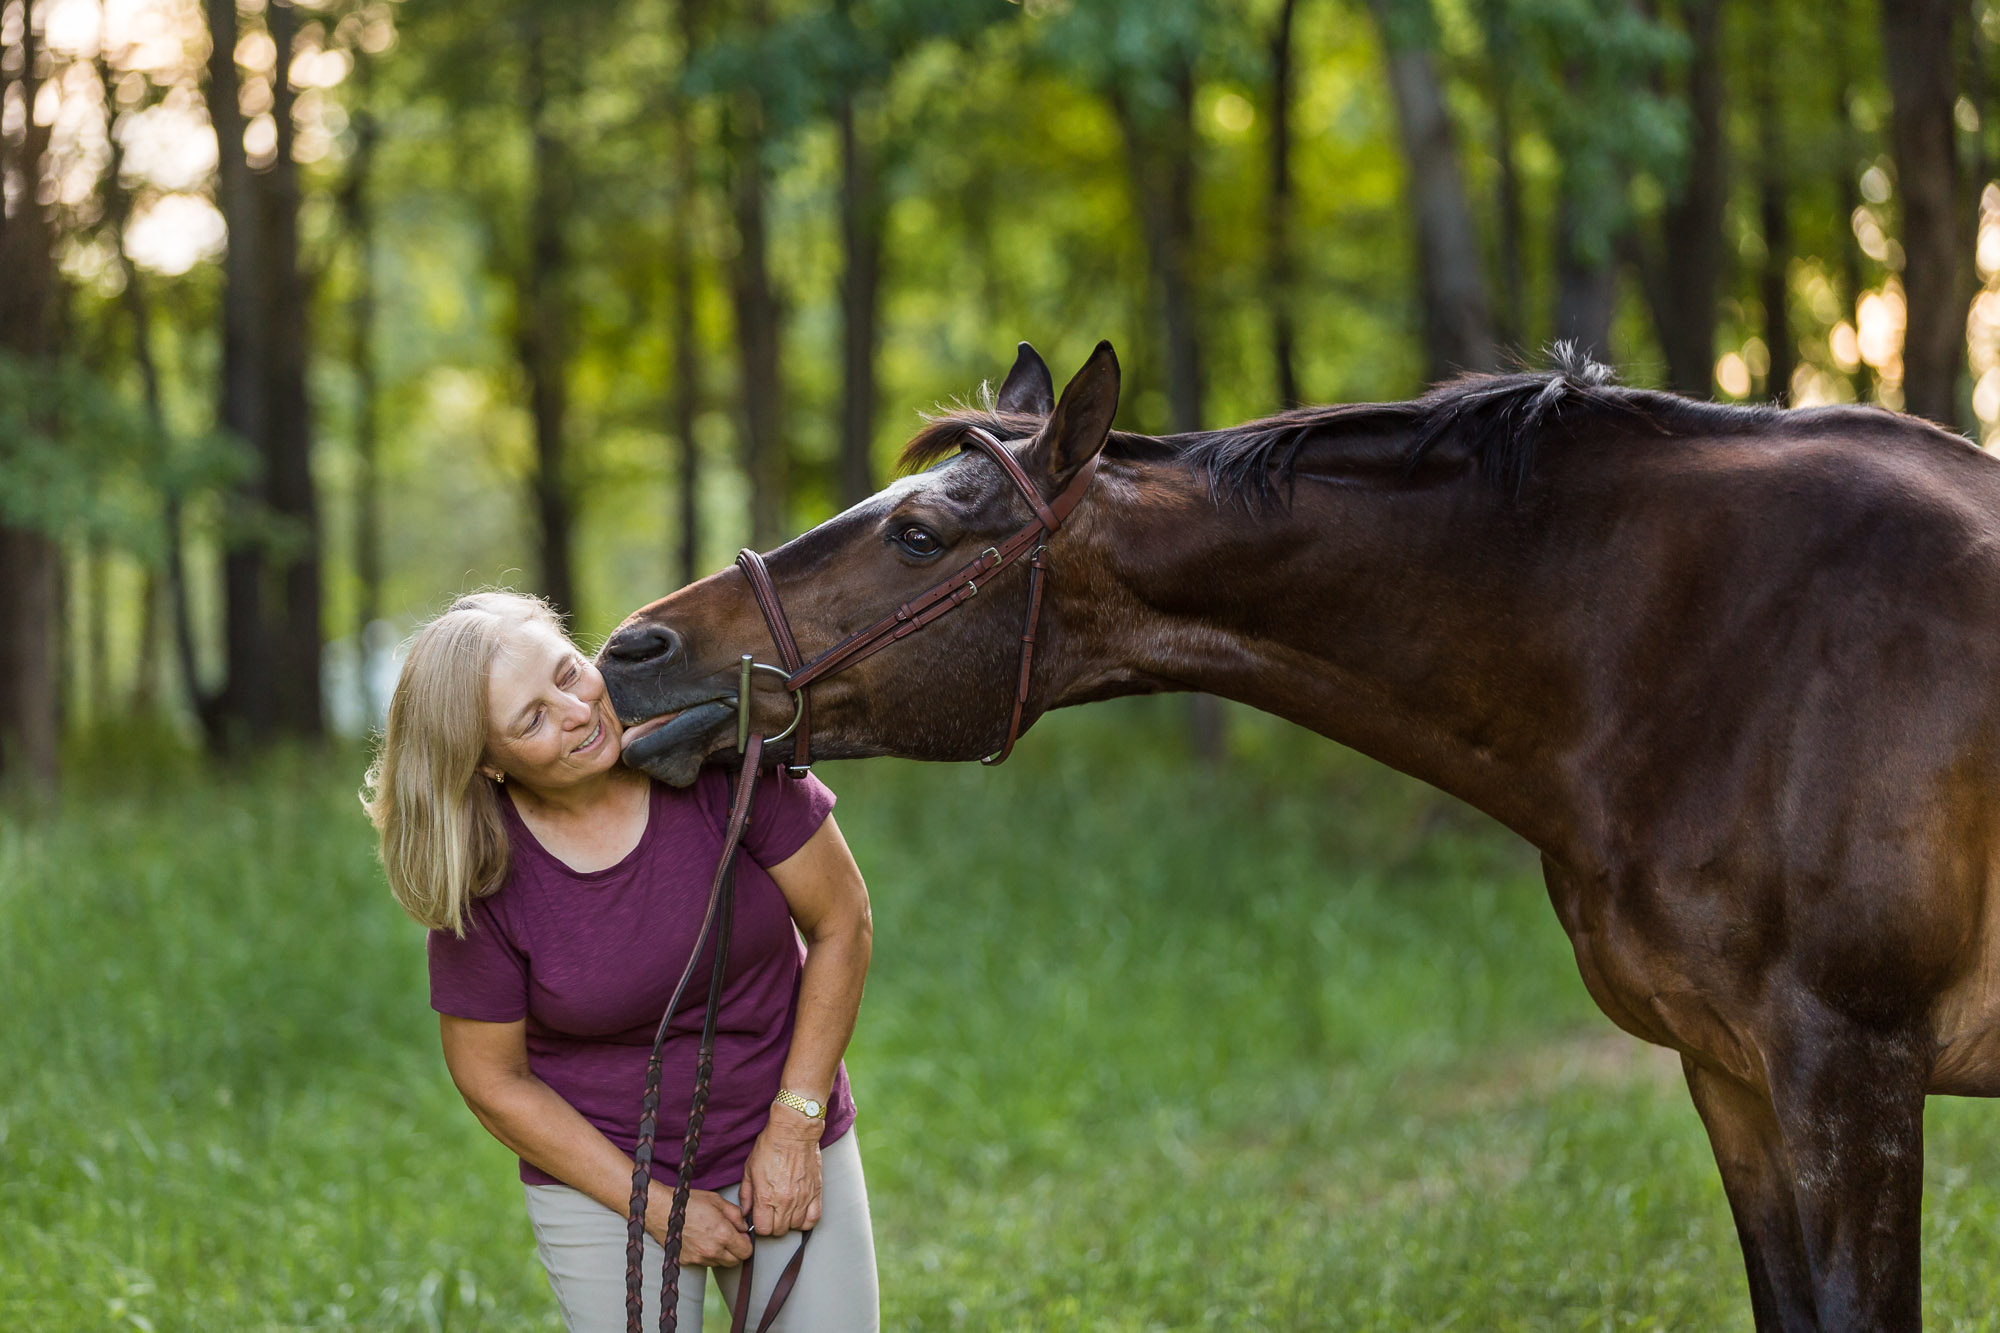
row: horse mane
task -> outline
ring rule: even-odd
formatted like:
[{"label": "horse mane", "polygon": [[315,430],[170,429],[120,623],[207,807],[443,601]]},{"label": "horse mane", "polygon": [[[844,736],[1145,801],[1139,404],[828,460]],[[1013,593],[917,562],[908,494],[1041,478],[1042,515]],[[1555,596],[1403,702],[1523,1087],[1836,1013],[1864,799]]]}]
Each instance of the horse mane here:
[{"label": "horse mane", "polygon": [[[1770,424],[1783,410],[1769,405],[1724,405],[1616,385],[1611,370],[1565,341],[1551,348],[1552,370],[1460,375],[1411,401],[1303,407],[1226,429],[1155,437],[1113,430],[1104,451],[1113,458],[1176,460],[1206,479],[1213,498],[1268,501],[1292,484],[1301,453],[1308,443],[1327,434],[1403,428],[1414,436],[1406,464],[1412,470],[1436,447],[1462,447],[1475,459],[1483,478],[1497,489],[1518,498],[1532,474],[1539,449],[1554,431],[1573,432],[1578,425],[1616,423],[1638,432],[1664,436],[1739,433]],[[1044,422],[1038,416],[998,412],[989,387],[983,386],[979,399],[927,417],[925,427],[904,449],[900,462],[906,470],[928,466],[958,451],[967,427],[979,426],[1006,440],[1033,435]]]}]

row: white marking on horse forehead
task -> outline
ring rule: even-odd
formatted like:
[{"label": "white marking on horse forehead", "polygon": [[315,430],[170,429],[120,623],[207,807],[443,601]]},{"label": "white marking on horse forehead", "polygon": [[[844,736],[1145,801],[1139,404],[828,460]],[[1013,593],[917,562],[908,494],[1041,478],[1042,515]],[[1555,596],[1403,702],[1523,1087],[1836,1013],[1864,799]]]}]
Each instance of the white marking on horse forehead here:
[{"label": "white marking on horse forehead", "polygon": [[955,465],[967,455],[961,454],[922,472],[896,479],[872,496],[856,505],[851,512],[876,516],[885,515],[905,501],[921,496],[966,499],[965,489],[962,485],[956,493],[949,487],[950,477],[962,471]]}]

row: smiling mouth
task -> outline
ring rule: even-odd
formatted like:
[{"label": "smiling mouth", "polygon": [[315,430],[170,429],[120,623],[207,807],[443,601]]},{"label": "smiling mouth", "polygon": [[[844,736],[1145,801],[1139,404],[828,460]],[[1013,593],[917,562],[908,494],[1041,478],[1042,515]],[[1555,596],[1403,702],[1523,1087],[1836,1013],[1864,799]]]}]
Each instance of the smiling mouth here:
[{"label": "smiling mouth", "polygon": [[601,716],[589,737],[572,751],[572,756],[587,752],[597,745],[603,736],[604,724]]}]

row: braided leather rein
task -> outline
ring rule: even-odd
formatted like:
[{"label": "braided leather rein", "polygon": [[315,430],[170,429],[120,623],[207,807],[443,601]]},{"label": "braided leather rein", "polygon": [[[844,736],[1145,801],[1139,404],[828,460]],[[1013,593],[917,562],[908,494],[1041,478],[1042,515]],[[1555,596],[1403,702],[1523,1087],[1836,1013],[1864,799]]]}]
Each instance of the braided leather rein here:
[{"label": "braided leather rein", "polygon": [[[644,1240],[665,1040],[697,963],[712,934],[715,945],[697,1060],[695,1083],[664,1243],[659,1326],[663,1333],[677,1330],[680,1254],[691,1185],[713,1073],[714,1046],[732,933],[737,853],[749,819],[764,743],[763,736],[746,736],[723,847],[711,885],[702,927],[658,1027],[649,1058],[628,1213],[626,1284],[627,1333],[643,1333]],[[810,1231],[802,1231],[799,1246],[774,1288],[757,1333],[768,1330],[797,1281]],[[743,1333],[750,1304],[755,1253],[742,1264],[731,1333]],[[741,691],[740,710],[747,719],[748,689]]]}]

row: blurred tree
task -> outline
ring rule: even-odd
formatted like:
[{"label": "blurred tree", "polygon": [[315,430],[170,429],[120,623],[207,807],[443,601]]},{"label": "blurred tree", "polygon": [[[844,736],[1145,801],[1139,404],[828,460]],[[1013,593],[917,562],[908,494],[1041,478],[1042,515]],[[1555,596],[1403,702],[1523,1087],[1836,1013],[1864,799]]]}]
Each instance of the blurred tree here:
[{"label": "blurred tree", "polygon": [[1269,39],[1269,189],[1265,218],[1267,290],[1263,296],[1270,308],[1272,353],[1277,403],[1286,408],[1302,405],[1297,369],[1295,293],[1297,270],[1293,239],[1292,122],[1295,77],[1293,48],[1297,0],[1281,0]]},{"label": "blurred tree", "polygon": [[[31,383],[51,375],[56,357],[54,320],[58,286],[44,166],[51,126],[35,113],[46,73],[38,23],[47,7],[19,0],[13,41],[0,50],[0,107],[19,127],[10,133],[0,128],[0,291],[0,351]],[[54,781],[57,763],[58,697],[55,648],[59,613],[60,550],[49,529],[25,511],[35,498],[15,493],[0,511],[0,775]],[[53,395],[43,393],[11,406],[31,414],[40,429],[52,429]],[[22,441],[0,435],[0,451],[18,449]]]},{"label": "blurred tree", "polygon": [[[218,149],[218,196],[229,234],[225,262],[219,423],[253,446],[260,468],[243,482],[242,507],[225,556],[227,676],[216,711],[218,739],[227,744],[261,743],[278,732],[310,738],[321,733],[320,654],[322,637],[318,510],[312,466],[312,421],[306,386],[308,299],[298,253],[299,183],[294,148],[295,91],[290,76],[298,20],[291,0],[270,0],[262,32],[243,33],[235,0],[206,0],[210,42],[208,105]],[[269,143],[254,166],[238,58],[244,51],[259,52],[270,68],[257,75],[270,99]],[[268,512],[277,526],[260,528],[254,520]]]},{"label": "blurred tree", "polygon": [[275,138],[269,164],[257,174],[259,215],[263,232],[260,319],[265,355],[268,502],[275,518],[285,526],[288,540],[275,550],[283,597],[270,623],[276,679],[276,718],[280,729],[293,736],[316,737],[322,733],[321,652],[324,634],[320,569],[319,507],[313,471],[313,415],[308,395],[309,293],[299,254],[300,183],[296,150],[296,89],[291,74],[300,26],[295,0],[268,0],[264,11],[269,39],[275,49],[270,77]]},{"label": "blurred tree", "polygon": [[1894,101],[1890,137],[1902,210],[1902,243],[1907,320],[1902,360],[1904,403],[1910,412],[1950,426],[1958,420],[1958,382],[1964,364],[1966,316],[1960,278],[1963,242],[1953,112],[1957,85],[1952,35],[1961,7],[1946,0],[1885,1],[1880,12],[1885,66]]},{"label": "blurred tree", "polygon": [[670,127],[674,196],[667,248],[667,260],[672,308],[671,430],[678,464],[675,473],[678,489],[678,583],[693,582],[701,573],[700,457],[694,430],[701,396],[701,352],[697,337],[694,250],[695,215],[700,203],[694,97],[688,85],[690,70],[700,53],[703,16],[700,0],[673,0],[682,67],[669,84],[668,120]]},{"label": "blurred tree", "polygon": [[[267,272],[258,247],[264,238],[262,205],[248,159],[238,62],[239,28],[236,0],[205,0],[210,44],[207,103],[218,146],[217,200],[227,227],[228,247],[224,255],[218,424],[251,445],[260,458],[260,470],[244,479],[239,501],[245,512],[261,512],[267,496],[269,391],[258,286]],[[276,659],[268,626],[265,550],[242,525],[237,525],[224,550],[224,625],[226,672],[215,715],[218,730],[212,741],[270,734],[276,722]]]},{"label": "blurred tree", "polygon": [[1462,372],[1497,369],[1498,355],[1479,255],[1479,243],[1457,158],[1456,137],[1433,61],[1437,22],[1428,0],[1368,0],[1381,36],[1386,73],[1395,104],[1410,214],[1416,242],[1415,255],[1429,378],[1434,381]]},{"label": "blurred tree", "polygon": [[[1858,69],[1856,29],[1861,27],[1852,11],[1859,7],[1856,0],[1835,6],[1829,28],[1834,78],[1832,111],[1838,132],[1833,176],[1839,240],[1837,265],[1841,280],[1841,304],[1847,320],[1854,321],[1866,284],[1863,277],[1863,254],[1855,227],[1855,217],[1861,206],[1857,183],[1864,166],[1863,136],[1855,123],[1854,95]],[[1872,366],[1857,357],[1853,374],[1856,399],[1866,401],[1874,395]]]},{"label": "blurred tree", "polygon": [[[857,128],[857,102],[864,95],[862,70],[835,72],[834,117],[840,153],[840,208],[843,255],[841,283],[843,377],[839,451],[842,504],[852,506],[877,489],[871,457],[877,402],[876,358],[879,344],[878,320],[882,279],[882,235],[884,216],[877,147],[868,131]],[[857,57],[862,53],[852,0],[836,0],[835,13],[846,45]]]},{"label": "blurred tree", "polygon": [[349,122],[354,144],[338,200],[353,264],[353,284],[348,303],[349,358],[355,379],[353,434],[356,470],[353,486],[353,556],[358,592],[353,628],[357,665],[355,685],[363,719],[379,717],[387,701],[376,699],[365,656],[371,626],[383,616],[380,472],[380,384],[375,349],[376,293],[375,212],[371,191],[380,128],[370,98],[374,57],[357,45],[352,53],[353,85]]},{"label": "blurred tree", "polygon": [[1629,247],[1633,181],[1642,176],[1656,182],[1683,159],[1688,141],[1678,106],[1658,91],[1661,67],[1686,53],[1680,36],[1627,0],[1521,0],[1516,22],[1534,47],[1541,68],[1531,83],[1539,117],[1560,161],[1553,217],[1553,338],[1571,341],[1601,360],[1616,361],[1611,333],[1618,295],[1618,252]]},{"label": "blurred tree", "polygon": [[[731,214],[737,238],[731,273],[738,361],[743,464],[750,486],[751,542],[762,550],[776,544],[786,531],[789,475],[784,419],[784,380],[782,370],[782,313],[768,258],[766,155],[770,115],[769,97],[755,78],[745,77],[726,100],[725,133],[729,166]],[[745,0],[737,12],[740,37],[746,50],[755,51],[769,35],[772,23],[766,0]]]},{"label": "blurred tree", "polygon": [[1728,180],[1723,124],[1725,89],[1722,0],[1680,0],[1676,13],[1687,47],[1674,84],[1665,94],[1685,108],[1686,146],[1667,176],[1666,200],[1648,245],[1635,245],[1639,271],[1666,365],[1667,388],[1695,398],[1709,397],[1713,386],[1715,345],[1723,254],[1723,222]]},{"label": "blurred tree", "polygon": [[[1221,15],[1204,0],[1178,0],[1170,5],[1124,2],[1071,13],[1068,25],[1052,25],[1048,39],[1066,62],[1089,80],[1113,107],[1123,138],[1134,213],[1151,274],[1150,292],[1163,349],[1168,431],[1196,433],[1206,427],[1206,374],[1204,346],[1209,319],[1197,279],[1203,255],[1196,214],[1197,177],[1195,111],[1198,61],[1220,35]],[[1189,700],[1188,724],[1192,749],[1205,763],[1220,763],[1226,752],[1225,722],[1217,699],[1197,694]]]},{"label": "blurred tree", "polygon": [[1764,245],[1760,290],[1764,318],[1763,339],[1767,350],[1766,395],[1779,404],[1788,403],[1798,358],[1790,317],[1790,272],[1792,245],[1789,211],[1787,150],[1781,116],[1779,59],[1788,44],[1779,26],[1780,8],[1774,4],[1759,9],[1756,65],[1753,75],[1758,146],[1757,185],[1760,227]]},{"label": "blurred tree", "polygon": [[577,608],[572,559],[573,505],[567,443],[568,383],[571,325],[566,220],[577,203],[571,188],[568,146],[556,126],[552,106],[552,21],[558,18],[558,8],[533,0],[516,10],[522,57],[521,98],[530,138],[527,239],[523,260],[516,271],[515,348],[528,384],[535,450],[533,490],[538,528],[542,593],[565,615],[573,615]]},{"label": "blurred tree", "polygon": [[1497,341],[1503,346],[1520,349],[1527,341],[1525,256],[1523,242],[1523,202],[1521,178],[1516,151],[1516,82],[1519,51],[1509,0],[1481,0],[1478,10],[1484,44],[1489,99],[1493,114],[1492,149],[1496,170],[1494,207],[1501,295],[1496,322]]},{"label": "blurred tree", "polygon": [[[196,668],[183,558],[181,502],[178,487],[166,485],[160,494],[164,579],[159,564],[147,566],[132,707],[135,716],[148,716],[156,704],[158,614],[164,598],[176,659],[191,710],[207,731],[213,724],[212,701],[203,694]],[[132,213],[132,197],[123,180],[124,148],[116,120],[107,120],[107,159],[102,181],[106,231],[122,277],[120,302],[129,326],[131,357],[139,377],[145,424],[158,466],[164,463],[170,438],[163,407],[161,380],[155,352],[152,309],[145,278],[128,250],[127,235]],[[113,75],[105,52],[100,48],[95,64],[99,90],[109,117],[116,104]]]}]

